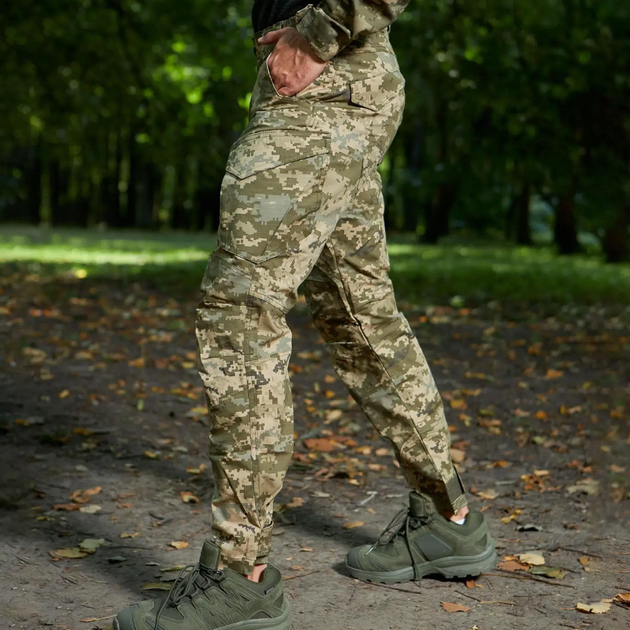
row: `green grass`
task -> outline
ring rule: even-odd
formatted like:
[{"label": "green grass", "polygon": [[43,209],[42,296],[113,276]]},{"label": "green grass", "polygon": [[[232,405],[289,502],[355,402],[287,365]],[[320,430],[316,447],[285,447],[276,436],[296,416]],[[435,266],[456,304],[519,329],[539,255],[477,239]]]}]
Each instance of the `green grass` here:
[{"label": "green grass", "polygon": [[[391,238],[389,249],[392,267],[391,275],[400,299],[419,304],[437,304],[474,305],[494,300],[508,304],[587,304],[630,305],[630,265],[606,265],[596,256],[559,257],[548,247],[524,248],[493,244],[452,244],[433,246],[417,245],[409,237]],[[5,271],[24,271],[41,276],[42,280],[71,276],[101,281],[142,280],[176,293],[195,295],[208,255],[215,246],[215,237],[207,234],[197,234],[80,230],[50,230],[2,225],[0,229],[0,260]]]}]

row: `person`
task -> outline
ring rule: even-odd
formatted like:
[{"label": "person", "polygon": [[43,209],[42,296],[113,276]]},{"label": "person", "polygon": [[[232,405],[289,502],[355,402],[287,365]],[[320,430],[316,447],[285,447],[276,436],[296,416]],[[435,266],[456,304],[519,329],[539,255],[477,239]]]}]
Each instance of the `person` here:
[{"label": "person", "polygon": [[316,5],[297,0],[257,0],[253,11],[258,74],[252,95],[249,124],[230,152],[222,185],[218,245],[207,264],[196,321],[198,352],[210,416],[209,448],[215,484],[212,505],[212,536],[203,546],[199,563],[175,584],[167,598],[128,606],[115,618],[114,630],[289,629],[289,611],[279,571],[268,562],[273,524],[273,504],[293,454],[293,413],[288,369],[292,338],[284,317],[296,302],[298,287],[303,284],[310,313],[329,349],[337,373],[378,431],[392,444],[410,491],[409,507],[395,517],[375,544],[349,550],[346,560],[347,571],[357,579],[387,583],[401,582],[436,573],[449,577],[474,576],[495,566],[495,547],[482,514],[469,511],[463,485],[450,459],[450,439],[442,402],[423,353],[405,317],[398,311],[390,279],[383,218],[383,200],[378,167],[400,124],[404,107],[404,81],[389,40],[389,28],[410,0],[323,0]]}]

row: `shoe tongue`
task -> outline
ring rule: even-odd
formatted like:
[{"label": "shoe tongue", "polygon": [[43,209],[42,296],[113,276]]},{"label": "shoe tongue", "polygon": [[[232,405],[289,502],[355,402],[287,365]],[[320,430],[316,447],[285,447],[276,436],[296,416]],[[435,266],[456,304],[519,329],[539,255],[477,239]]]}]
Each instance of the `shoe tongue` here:
[{"label": "shoe tongue", "polygon": [[429,499],[413,491],[411,491],[409,496],[410,514],[415,517],[427,517],[434,512],[433,504]]},{"label": "shoe tongue", "polygon": [[202,548],[200,559],[200,566],[208,570],[216,571],[218,568],[220,557],[220,547],[211,541],[205,541]]}]

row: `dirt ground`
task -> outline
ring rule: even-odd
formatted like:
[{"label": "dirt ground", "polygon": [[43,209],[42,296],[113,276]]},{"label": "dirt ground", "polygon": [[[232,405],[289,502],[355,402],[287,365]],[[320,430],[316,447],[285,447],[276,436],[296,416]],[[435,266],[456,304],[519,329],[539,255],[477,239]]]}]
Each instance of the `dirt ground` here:
[{"label": "dirt ground", "polygon": [[[434,580],[389,587],[359,583],[343,573],[343,556],[350,547],[373,540],[405,502],[407,492],[388,446],[379,439],[337,379],[302,305],[290,317],[296,340],[292,368],[296,418],[296,454],[277,507],[273,560],[285,577],[296,630],[462,630],[578,628],[630,629],[630,609],[614,602],[603,615],[577,611],[575,605],[595,603],[630,591],[630,335],[627,318],[596,309],[565,311],[551,318],[524,308],[509,314],[492,305],[477,310],[438,308],[420,310],[403,306],[425,350],[446,404],[457,464],[470,491],[471,507],[486,511],[502,559],[531,551],[545,558],[542,567],[503,559],[503,566],[473,582]],[[208,529],[212,478],[205,465],[207,419],[194,360],[194,299],[180,303],[142,286],[110,286],[72,280],[51,285],[41,278],[4,275],[0,295],[0,628],[77,630],[107,628],[121,606],[157,594],[149,588],[169,588],[179,566],[195,562]],[[462,604],[464,612],[447,612],[448,604]]]}]

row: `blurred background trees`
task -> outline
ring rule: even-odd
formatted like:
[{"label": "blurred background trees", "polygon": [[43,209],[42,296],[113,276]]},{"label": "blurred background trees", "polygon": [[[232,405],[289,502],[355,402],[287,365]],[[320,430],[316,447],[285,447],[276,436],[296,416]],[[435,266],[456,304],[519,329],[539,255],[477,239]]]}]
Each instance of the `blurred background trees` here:
[{"label": "blurred background trees", "polygon": [[[561,254],[576,253],[589,241],[577,236],[586,233],[611,262],[627,260],[630,223],[630,4],[615,0],[424,0],[412,3],[391,32],[407,82],[407,109],[403,126],[383,166],[389,230],[413,233],[431,244],[453,233],[498,236],[525,246],[549,233]],[[2,9],[0,124],[0,221],[37,224],[213,230],[217,226],[219,188],[228,149],[246,123],[249,95],[255,76],[249,17],[251,1],[202,0],[138,2],[131,0],[40,0],[36,3],[13,3]]]}]

